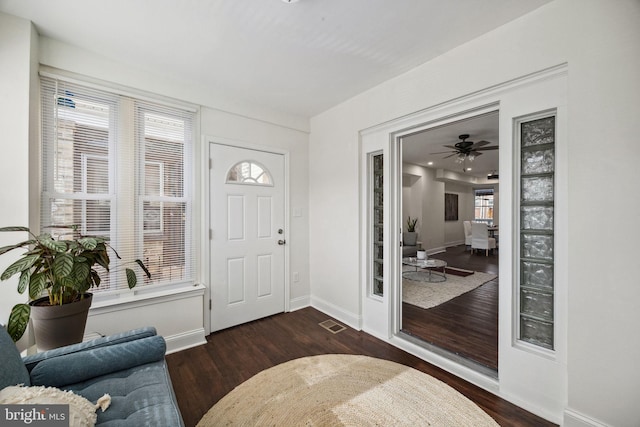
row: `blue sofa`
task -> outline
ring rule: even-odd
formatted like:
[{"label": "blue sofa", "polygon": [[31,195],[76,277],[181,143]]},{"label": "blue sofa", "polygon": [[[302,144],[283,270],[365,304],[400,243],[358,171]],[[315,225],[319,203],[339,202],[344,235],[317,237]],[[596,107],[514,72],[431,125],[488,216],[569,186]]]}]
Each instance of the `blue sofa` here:
[{"label": "blue sofa", "polygon": [[0,389],[12,385],[50,386],[65,390],[70,390],[94,403],[107,392],[111,397],[111,406],[104,412],[98,410],[97,426],[165,426],[169,427],[184,426],[172,386],[164,356],[166,349],[165,341],[152,327],[142,328],[81,343],[22,357],[5,329],[0,327]]}]

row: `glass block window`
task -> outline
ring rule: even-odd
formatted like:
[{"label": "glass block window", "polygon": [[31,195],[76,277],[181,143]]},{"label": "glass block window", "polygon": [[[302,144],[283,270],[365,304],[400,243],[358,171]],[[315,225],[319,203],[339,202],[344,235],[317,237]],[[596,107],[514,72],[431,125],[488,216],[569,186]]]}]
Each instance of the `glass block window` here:
[{"label": "glass block window", "polygon": [[518,288],[519,312],[519,340],[550,350],[554,350],[554,194],[555,172],[555,115],[519,121],[520,159],[519,257],[519,284]]},{"label": "glass block window", "polygon": [[227,174],[226,183],[257,185],[268,186],[273,186],[273,180],[268,170],[258,163],[253,161],[245,160],[247,161],[242,161],[234,165]]},{"label": "glass block window", "polygon": [[370,156],[370,176],[371,182],[370,207],[371,229],[372,233],[371,244],[371,252],[370,256],[372,269],[371,274],[371,287],[373,295],[383,296],[384,292],[383,286],[384,266],[384,244],[383,246],[384,232],[383,213],[384,207],[383,200],[384,196],[383,189],[383,154],[375,154]]}]

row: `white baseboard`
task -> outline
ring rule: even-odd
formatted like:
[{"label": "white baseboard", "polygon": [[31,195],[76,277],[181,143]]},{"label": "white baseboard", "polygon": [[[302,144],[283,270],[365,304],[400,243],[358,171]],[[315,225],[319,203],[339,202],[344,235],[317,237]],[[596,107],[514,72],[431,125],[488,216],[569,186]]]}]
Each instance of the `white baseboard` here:
[{"label": "white baseboard", "polygon": [[362,320],[360,316],[354,313],[349,312],[328,302],[317,297],[311,296],[311,306],[324,313],[346,324],[350,327],[357,330],[361,330],[361,326]]},{"label": "white baseboard", "polygon": [[610,427],[609,425],[601,422],[583,414],[567,407],[564,412],[564,420],[562,424],[563,427]]},{"label": "white baseboard", "polygon": [[176,352],[204,344],[206,343],[204,327],[198,329],[164,337],[167,347],[166,355]]},{"label": "white baseboard", "polygon": [[309,307],[311,304],[310,300],[310,296],[306,295],[308,296],[304,296],[296,298],[290,300],[289,305],[289,311],[295,311],[304,308]]},{"label": "white baseboard", "polygon": [[427,249],[426,251],[429,256],[439,253],[446,252],[446,246],[440,246],[442,247],[438,247]]}]

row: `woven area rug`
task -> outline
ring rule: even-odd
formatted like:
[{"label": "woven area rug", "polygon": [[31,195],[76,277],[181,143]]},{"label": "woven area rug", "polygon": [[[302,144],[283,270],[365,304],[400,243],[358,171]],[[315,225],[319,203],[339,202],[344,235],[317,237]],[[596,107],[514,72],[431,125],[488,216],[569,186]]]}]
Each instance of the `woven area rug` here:
[{"label": "woven area rug", "polygon": [[494,427],[498,425],[493,419],[467,398],[446,384],[422,372],[397,363],[364,356],[334,354],[308,357],[294,360],[263,371],[241,384],[214,405],[198,423],[198,427],[229,426],[453,426]]},{"label": "woven area rug", "polygon": [[447,280],[443,282],[433,283],[416,280],[411,280],[412,278],[419,279],[419,275],[425,275],[425,272],[418,272],[417,275],[412,271],[408,271],[403,274],[402,287],[403,302],[408,303],[426,309],[434,307],[472,290],[497,277],[496,275],[480,272],[475,272],[474,274],[463,277],[447,274]]}]

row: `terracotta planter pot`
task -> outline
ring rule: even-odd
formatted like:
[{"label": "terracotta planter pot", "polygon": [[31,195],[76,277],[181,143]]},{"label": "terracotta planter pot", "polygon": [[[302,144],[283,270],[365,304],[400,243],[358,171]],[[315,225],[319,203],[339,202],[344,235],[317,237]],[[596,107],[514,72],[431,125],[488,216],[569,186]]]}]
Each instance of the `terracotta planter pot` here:
[{"label": "terracotta planter pot", "polygon": [[82,300],[68,304],[52,306],[48,305],[37,305],[43,301],[48,301],[48,297],[40,298],[29,303],[31,307],[31,319],[34,329],[36,344],[39,350],[47,350],[60,347],[71,344],[82,342],[84,334],[88,312],[92,302],[92,294],[87,292]]}]

